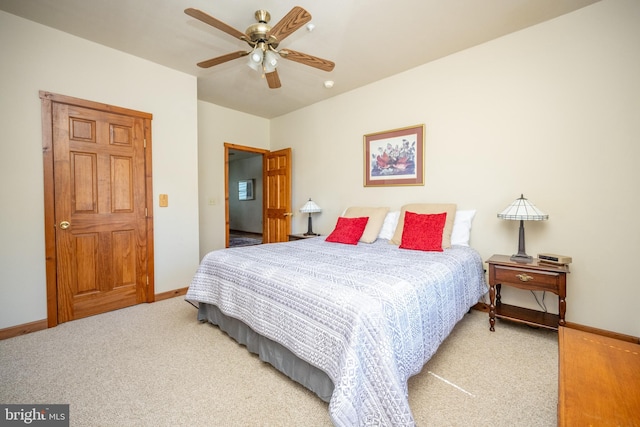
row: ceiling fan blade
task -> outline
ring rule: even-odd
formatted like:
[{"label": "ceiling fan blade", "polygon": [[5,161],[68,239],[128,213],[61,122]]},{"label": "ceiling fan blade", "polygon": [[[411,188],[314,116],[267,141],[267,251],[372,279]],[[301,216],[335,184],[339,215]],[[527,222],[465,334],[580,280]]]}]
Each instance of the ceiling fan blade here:
[{"label": "ceiling fan blade", "polygon": [[273,89],[280,88],[281,84],[277,70],[273,70],[275,71],[269,73],[265,73],[265,76],[267,80],[269,87],[269,88]]},{"label": "ceiling fan blade", "polygon": [[276,38],[279,43],[281,41],[311,20],[311,14],[301,7],[296,6],[291,9],[289,13],[282,18],[276,25],[272,27],[268,35]]},{"label": "ceiling fan blade", "polygon": [[325,71],[332,71],[335,65],[334,62],[317,57],[307,54],[299,52],[289,49],[284,49],[279,52],[281,57],[313,67]]},{"label": "ceiling fan blade", "polygon": [[209,15],[197,9],[191,8],[187,8],[184,12],[188,15],[192,17],[216,28],[232,36],[241,40],[245,40],[247,39],[246,35],[242,32]]},{"label": "ceiling fan blade", "polygon": [[249,54],[249,52],[241,51],[238,51],[231,53],[214,58],[204,61],[198,63],[197,65],[202,68],[208,68],[245,56]]}]

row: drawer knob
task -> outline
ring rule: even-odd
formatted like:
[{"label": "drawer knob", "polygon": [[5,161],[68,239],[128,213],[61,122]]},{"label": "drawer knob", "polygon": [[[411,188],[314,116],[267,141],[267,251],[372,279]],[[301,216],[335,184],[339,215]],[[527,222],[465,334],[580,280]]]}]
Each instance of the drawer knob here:
[{"label": "drawer knob", "polygon": [[533,279],[533,277],[526,274],[517,274],[516,276],[519,280],[523,282],[527,282]]}]

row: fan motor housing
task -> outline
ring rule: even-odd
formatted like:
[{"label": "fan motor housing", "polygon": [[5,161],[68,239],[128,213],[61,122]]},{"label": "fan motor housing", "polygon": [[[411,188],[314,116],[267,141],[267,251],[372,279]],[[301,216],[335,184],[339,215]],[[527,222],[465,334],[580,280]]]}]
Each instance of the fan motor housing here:
[{"label": "fan motor housing", "polygon": [[255,18],[258,22],[249,26],[245,32],[253,44],[256,44],[260,42],[265,42],[275,49],[278,43],[275,37],[271,36],[267,36],[272,27],[268,23],[271,18],[269,12],[265,10],[259,10],[255,12]]},{"label": "fan motor housing", "polygon": [[265,23],[257,23],[251,25],[246,29],[246,33],[252,41],[256,42],[261,41],[266,41],[267,39],[266,33],[271,30],[271,26],[270,26]]}]

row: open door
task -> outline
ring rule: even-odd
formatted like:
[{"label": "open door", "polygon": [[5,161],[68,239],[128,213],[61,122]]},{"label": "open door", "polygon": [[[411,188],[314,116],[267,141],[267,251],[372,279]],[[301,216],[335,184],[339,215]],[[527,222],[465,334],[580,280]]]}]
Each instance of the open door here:
[{"label": "open door", "polygon": [[225,247],[229,247],[230,212],[229,207],[229,151],[234,150],[263,155],[263,216],[263,243],[287,242],[291,227],[291,149],[289,148],[273,152],[262,149],[225,143]]},{"label": "open door", "polygon": [[291,149],[287,148],[282,150],[267,153],[264,157],[263,177],[264,189],[263,198],[264,202],[263,229],[263,243],[283,242],[288,241],[288,237],[291,229],[291,218],[292,214],[291,205]]}]

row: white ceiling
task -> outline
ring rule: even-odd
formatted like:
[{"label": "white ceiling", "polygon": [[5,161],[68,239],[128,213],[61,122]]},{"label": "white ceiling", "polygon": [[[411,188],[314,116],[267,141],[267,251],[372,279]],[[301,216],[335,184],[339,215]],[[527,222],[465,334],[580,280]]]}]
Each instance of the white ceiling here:
[{"label": "white ceiling", "polygon": [[[5,11],[198,77],[198,99],[266,118],[273,118],[339,94],[459,51],[578,9],[599,0],[297,0],[5,0],[0,0],[0,9]],[[254,12],[259,9],[268,9],[272,18],[269,24],[274,25],[295,5],[301,6],[311,13],[315,29],[310,33],[304,26],[284,40],[280,46],[334,61],[335,69],[328,73],[291,61],[281,60],[277,68],[283,86],[278,89],[269,89],[265,80],[246,65],[246,57],[207,69],[196,67],[197,62],[240,50],[250,50],[247,44],[186,15],[184,9],[191,7],[201,10],[243,32],[250,25],[255,23]],[[323,86],[324,80],[336,81],[332,90]]]}]

